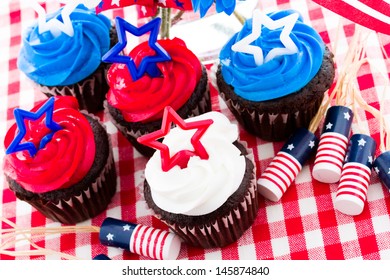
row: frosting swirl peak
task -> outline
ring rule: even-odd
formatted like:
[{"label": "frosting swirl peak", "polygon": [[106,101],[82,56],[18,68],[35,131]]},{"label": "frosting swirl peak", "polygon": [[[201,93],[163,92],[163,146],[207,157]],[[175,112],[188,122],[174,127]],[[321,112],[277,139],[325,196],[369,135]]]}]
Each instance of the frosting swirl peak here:
[{"label": "frosting swirl peak", "polygon": [[[319,34],[311,27],[305,24],[300,14],[289,36],[297,47],[298,53],[278,56],[263,64],[257,65],[252,54],[232,51],[233,45],[252,33],[252,18],[246,21],[241,31],[235,34],[222,49],[220,53],[220,57],[222,74],[226,83],[232,85],[236,94],[245,99],[252,101],[264,101],[282,97],[295,92],[299,90],[307,84],[317,73],[321,66],[323,58],[325,46]],[[262,49],[264,58],[271,51],[276,48],[282,48],[284,47],[280,40],[282,28],[271,30],[262,25],[261,32],[261,36],[250,44],[258,46]],[[274,21],[282,18],[297,12],[293,10],[285,10],[271,13],[267,15]]]},{"label": "frosting swirl peak", "polygon": [[[27,151],[21,151],[16,153],[12,153],[5,156],[3,168],[5,174],[19,184],[25,189],[37,193],[42,193],[54,190],[68,187],[80,181],[89,171],[95,158],[95,141],[92,129],[86,117],[78,111],[78,104],[76,98],[69,96],[56,97],[53,114],[53,120],[64,128],[54,133],[52,139],[32,157]],[[35,121],[26,121],[26,133],[23,139],[38,145],[42,138],[50,131],[45,124],[45,117]],[[17,132],[17,127],[15,123],[7,133],[4,142],[4,146],[8,147]],[[33,112],[37,111],[43,102],[32,109]]]},{"label": "frosting swirl peak", "polygon": [[[110,20],[102,14],[96,15],[94,11],[87,9],[84,5],[79,5],[70,15],[70,19],[73,25],[74,35],[71,37],[62,32],[58,37],[53,37],[50,31],[39,33],[38,23],[36,23],[25,31],[23,35],[23,44],[18,59],[18,68],[27,75],[30,79],[39,84],[49,86],[62,86],[74,84],[82,80],[87,77],[95,71],[101,63],[101,56],[108,51],[110,46],[110,37],[109,32],[111,25]],[[56,17],[60,17],[61,10],[47,16],[47,20]]]},{"label": "frosting swirl peak", "polygon": [[[203,160],[195,156],[191,157],[186,168],[181,169],[178,165],[166,172],[161,169],[161,160],[160,151],[156,151],[147,164],[145,170],[145,177],[150,187],[153,200],[157,206],[166,211],[177,214],[183,214],[193,216],[208,214],[217,209],[237,190],[241,183],[244,176],[246,167],[245,158],[237,147],[233,143],[238,139],[238,129],[235,124],[231,124],[227,117],[220,113],[216,112],[210,112],[202,115],[187,119],[186,122],[210,119],[214,120],[200,140],[207,151],[209,155],[209,159]],[[173,128],[168,135],[164,138],[163,143],[169,146],[172,154],[185,149],[191,149],[190,139],[193,135],[193,131],[188,131],[177,128]]]},{"label": "frosting swirl peak", "polygon": [[[199,59],[186,47],[185,42],[178,38],[157,41],[168,53],[171,57],[170,61],[156,63],[158,68],[163,76],[154,78],[146,74],[138,80],[133,81],[128,69],[122,64],[113,64],[109,70],[107,77],[109,83],[110,89],[107,95],[107,100],[110,105],[120,110],[126,121],[131,122],[147,122],[156,120],[162,118],[163,112],[166,106],[170,106],[176,111],[185,104],[193,93],[202,75],[202,67]],[[153,51],[145,41],[132,50],[129,55],[133,58],[136,65],[138,66],[143,57],[153,55]]]}]

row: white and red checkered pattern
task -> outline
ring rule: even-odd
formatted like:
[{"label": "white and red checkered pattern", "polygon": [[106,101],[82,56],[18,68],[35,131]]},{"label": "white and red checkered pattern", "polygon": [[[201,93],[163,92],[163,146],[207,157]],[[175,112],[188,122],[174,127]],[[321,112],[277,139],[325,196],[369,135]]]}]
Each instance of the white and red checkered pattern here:
[{"label": "white and red checkered pattern", "polygon": [[[359,259],[390,259],[390,197],[374,171],[371,177],[371,182],[368,188],[366,207],[360,215],[353,217],[341,213],[333,207],[338,184],[319,183],[312,178],[311,173],[315,158],[310,158],[279,202],[271,202],[260,196],[260,208],[255,222],[238,241],[224,248],[210,249],[201,249],[183,245],[178,259]],[[13,122],[13,108],[30,109],[39,101],[45,98],[43,94],[35,92],[28,80],[15,66],[21,42],[21,32],[34,20],[35,12],[17,0],[0,1],[0,138],[1,144],[7,130]],[[116,129],[107,116],[102,113],[98,115],[106,125],[111,137],[114,149],[114,157],[118,174],[118,190],[107,210],[95,218],[82,223],[82,225],[100,226],[106,216],[167,230],[166,225],[159,221],[147,207],[142,194],[143,172],[147,160],[135,151],[125,138]],[[260,0],[258,6],[266,12],[281,8],[293,8],[301,12],[305,20],[315,28],[332,51],[337,46],[335,58],[339,70],[355,30],[355,24],[321,7],[314,2],[303,0]],[[74,234],[52,235],[37,241],[37,245],[59,252],[67,253],[81,259],[91,259],[95,256],[102,253],[114,259],[148,259],[141,256],[118,249],[101,245],[97,233],[78,233]],[[384,50],[390,54],[390,38],[373,32],[367,42],[367,55],[375,67],[366,64],[359,70],[358,83],[363,96],[370,105],[377,107],[382,97],[385,82],[381,73],[388,77],[390,69],[379,44],[384,43]],[[54,227],[60,225],[47,219],[26,203],[16,199],[0,171],[0,216],[7,218],[20,227]],[[284,143],[270,143],[254,137],[240,129],[240,137],[248,143],[248,147],[253,153],[257,167],[257,179],[262,174]],[[356,133],[363,126],[379,144],[380,137],[379,121],[367,112],[359,111],[359,128],[355,122],[351,130]],[[213,110],[217,110],[227,115],[232,122],[236,121],[215,90],[211,87]],[[131,6],[129,9],[109,11],[110,16],[120,15],[132,21],[136,15]],[[60,259],[58,255],[25,257],[10,257],[6,255],[0,255],[0,259]],[[390,95],[383,98],[386,117],[390,115]],[[14,250],[32,249],[29,244],[23,243]],[[48,2],[46,8],[51,10],[56,3]],[[0,149],[0,157],[4,156],[5,152],[2,143]],[[0,223],[3,228],[10,227],[4,223]]]}]

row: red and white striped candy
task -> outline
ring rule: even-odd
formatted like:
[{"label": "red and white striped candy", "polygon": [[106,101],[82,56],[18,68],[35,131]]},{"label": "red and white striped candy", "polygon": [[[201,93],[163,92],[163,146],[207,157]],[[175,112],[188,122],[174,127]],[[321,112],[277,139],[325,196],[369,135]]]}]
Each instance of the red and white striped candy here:
[{"label": "red and white striped candy", "polygon": [[275,202],[279,200],[286,191],[291,184],[302,169],[302,165],[294,157],[287,153],[280,151],[272,161],[261,176],[258,181],[259,186],[258,191],[265,197],[270,200]]},{"label": "red and white striped candy", "polygon": [[350,215],[359,215],[363,210],[367,197],[367,192],[370,181],[371,169],[365,165],[360,163],[354,162],[350,162],[345,164],[342,172],[339,184],[337,190],[335,201],[335,208],[339,211],[345,214]]},{"label": "red and white striped candy", "polygon": [[321,182],[328,183],[334,183],[339,181],[343,167],[343,165],[348,145],[348,138],[341,134],[336,132],[329,132],[321,134],[319,145],[317,151],[313,169],[312,174],[315,179]]}]

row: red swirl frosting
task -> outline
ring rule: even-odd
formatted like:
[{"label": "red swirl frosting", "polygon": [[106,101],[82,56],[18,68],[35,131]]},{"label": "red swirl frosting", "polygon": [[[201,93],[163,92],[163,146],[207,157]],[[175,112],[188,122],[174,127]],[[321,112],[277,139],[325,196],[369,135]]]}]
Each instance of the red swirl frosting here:
[{"label": "red swirl frosting", "polygon": [[[158,40],[159,44],[170,54],[172,60],[165,62],[157,63],[157,66],[162,73],[162,77],[153,78],[146,74],[137,81],[133,81],[129,72],[124,64],[113,64],[109,70],[107,77],[110,85],[110,89],[107,95],[107,99],[110,105],[120,110],[126,121],[131,122],[148,122],[161,119],[165,106],[171,106],[174,110],[178,110],[191,96],[202,75],[202,67],[198,58],[189,50],[181,39],[175,38],[171,40]],[[130,52],[129,56],[133,58],[137,67],[145,56],[153,56],[154,52],[149,46],[146,41],[137,46]]]},{"label": "red swirl frosting", "polygon": [[[33,157],[26,151],[9,154],[5,156],[3,169],[5,174],[22,186],[26,190],[36,193],[42,193],[68,187],[80,181],[89,171],[94,161],[95,155],[95,143],[93,131],[86,117],[79,112],[77,100],[73,97],[68,96],[66,97],[56,97],[53,115],[53,120],[59,124],[63,129],[55,132],[51,140]],[[26,121],[26,134],[23,140],[31,142],[38,146],[41,139],[46,135],[51,132],[45,125],[45,119],[43,116],[40,120],[34,121]],[[17,127],[15,123],[9,130],[6,135],[4,143],[5,147],[8,147],[17,132]],[[43,102],[30,110],[33,112],[37,111],[43,103]]]}]

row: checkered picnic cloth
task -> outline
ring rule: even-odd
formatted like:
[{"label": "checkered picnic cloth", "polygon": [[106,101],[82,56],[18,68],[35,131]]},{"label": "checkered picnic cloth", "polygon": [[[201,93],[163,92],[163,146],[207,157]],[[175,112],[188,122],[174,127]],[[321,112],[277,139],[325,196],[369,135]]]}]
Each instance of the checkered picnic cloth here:
[{"label": "checkered picnic cloth", "polygon": [[[363,213],[355,217],[347,216],[334,209],[334,202],[337,184],[327,184],[314,181],[311,174],[314,160],[312,157],[303,167],[301,172],[279,202],[271,202],[260,196],[260,208],[255,222],[238,241],[224,248],[210,249],[206,250],[183,245],[178,259],[357,259],[390,259],[390,195],[374,172],[371,177],[367,201]],[[21,43],[21,32],[34,20],[35,12],[17,0],[1,1],[0,8],[0,135],[1,143],[7,130],[14,123],[13,108],[31,109],[38,101],[47,98],[41,93],[36,91],[24,75],[17,69],[16,62]],[[167,229],[166,225],[157,219],[147,207],[142,194],[143,172],[147,159],[138,154],[103,113],[97,114],[107,127],[113,144],[115,162],[118,175],[118,189],[107,210],[96,217],[79,225],[100,226],[105,217],[112,217],[158,228]],[[341,67],[349,44],[354,33],[355,25],[310,1],[298,0],[260,0],[257,6],[267,12],[277,9],[293,8],[301,12],[305,20],[317,30],[330,49],[334,51],[336,40],[338,45],[335,57],[338,69]],[[114,259],[147,259],[120,249],[106,247],[100,244],[97,233],[72,233],[52,235],[36,240],[37,245],[54,251],[68,254],[80,259],[90,259],[99,254],[103,253]],[[390,55],[389,37],[372,32],[368,41],[367,56],[373,64],[363,65],[358,74],[358,81],[362,95],[369,104],[378,108],[386,81],[381,73],[388,78],[389,66],[380,47],[381,42]],[[19,227],[58,227],[60,224],[47,219],[28,204],[17,199],[9,188],[1,171],[0,174],[0,216],[9,219]],[[272,143],[254,137],[246,132],[240,126],[240,138],[246,141],[255,158],[258,176],[263,172],[284,143],[280,142]],[[359,111],[359,123],[353,122],[353,132],[358,133],[362,129],[369,131],[379,145],[380,137],[380,122],[367,112]],[[236,122],[233,116],[219,97],[217,91],[211,87],[212,102],[213,110],[222,111],[232,122]],[[112,17],[118,15],[133,20],[137,15],[134,7],[110,11],[106,14]],[[0,254],[0,259],[62,259],[58,254],[45,256],[23,257],[12,257]],[[16,246],[15,251],[32,249],[27,242]],[[55,10],[57,3],[47,2],[46,9]],[[389,107],[390,95],[383,99],[384,108]],[[0,158],[5,155],[4,147],[0,144]],[[1,223],[2,228],[10,228],[5,223]],[[386,117],[390,114],[384,110]]]}]

